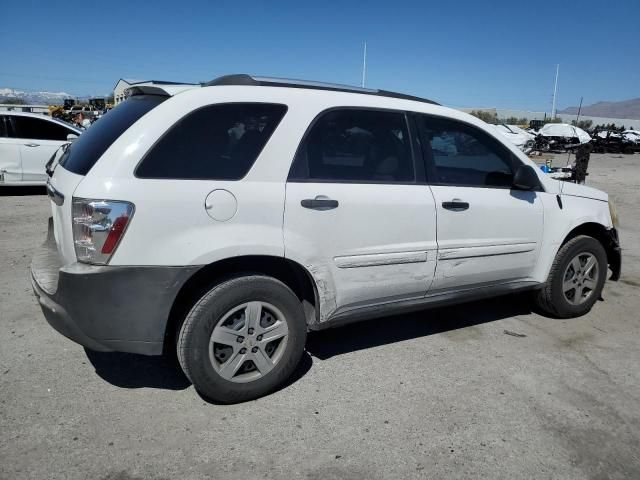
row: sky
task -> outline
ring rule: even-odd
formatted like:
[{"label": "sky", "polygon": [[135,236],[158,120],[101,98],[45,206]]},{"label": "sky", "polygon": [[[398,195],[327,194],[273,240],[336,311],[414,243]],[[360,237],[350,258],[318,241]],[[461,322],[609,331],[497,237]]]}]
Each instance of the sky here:
[{"label": "sky", "polygon": [[636,0],[597,1],[533,0],[467,0],[358,2],[252,1],[116,1],[0,0],[0,86],[28,90],[64,91],[76,95],[104,95],[110,93],[119,78],[149,79],[192,82],[207,81],[224,74],[243,73],[360,85],[362,77],[363,43],[367,43],[366,86],[426,97],[448,106],[509,108],[550,111],[556,64],[560,64],[557,102],[560,108],[577,105],[583,96],[585,106],[601,100],[616,101],[640,97],[640,2]]}]

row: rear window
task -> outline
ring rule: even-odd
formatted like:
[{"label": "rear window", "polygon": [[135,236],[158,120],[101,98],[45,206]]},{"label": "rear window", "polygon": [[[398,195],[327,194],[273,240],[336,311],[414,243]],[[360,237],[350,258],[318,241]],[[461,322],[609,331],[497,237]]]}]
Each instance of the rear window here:
[{"label": "rear window", "polygon": [[67,170],[80,175],[85,175],[114,141],[141,117],[168,98],[163,96],[153,95],[144,95],[140,96],[133,96],[113,109],[87,130],[76,140],[70,146],[62,157],[59,163]]},{"label": "rear window", "polygon": [[234,103],[210,105],[191,112],[172,126],[145,157],[136,170],[136,177],[143,178],[199,179],[238,180],[245,176],[252,166],[286,112],[286,106],[277,104],[255,103]]}]

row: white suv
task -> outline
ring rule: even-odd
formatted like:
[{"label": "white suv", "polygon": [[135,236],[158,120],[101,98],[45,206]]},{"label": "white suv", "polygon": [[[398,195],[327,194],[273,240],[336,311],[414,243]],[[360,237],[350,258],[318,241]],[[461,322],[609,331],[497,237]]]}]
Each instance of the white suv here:
[{"label": "white suv", "polygon": [[158,355],[175,349],[185,373],[202,394],[222,402],[246,401],[271,391],[291,376],[303,352],[307,332],[353,321],[531,289],[540,308],[553,316],[570,317],[587,313],[600,296],[609,266],[614,280],[620,276],[621,255],[616,232],[616,218],[605,193],[588,187],[549,179],[519,150],[474,117],[422,99],[383,91],[232,75],[198,86],[133,87],[127,100],[76,140],[50,167],[49,191],[53,212],[48,239],[32,263],[33,286],[47,320],[58,331],[90,349]]}]

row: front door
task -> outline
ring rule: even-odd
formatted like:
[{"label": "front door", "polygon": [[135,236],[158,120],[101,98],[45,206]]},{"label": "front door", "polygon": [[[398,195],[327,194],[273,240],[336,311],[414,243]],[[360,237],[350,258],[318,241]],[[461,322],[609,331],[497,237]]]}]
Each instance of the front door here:
[{"label": "front door", "polygon": [[11,135],[12,129],[10,119],[7,115],[0,115],[0,184],[6,183],[9,184],[22,181],[22,168],[20,154],[20,142]]},{"label": "front door", "polygon": [[45,182],[47,178],[44,166],[54,153],[62,144],[67,142],[67,135],[74,132],[57,123],[47,119],[16,115],[12,117],[15,137],[19,141],[22,164],[22,182]]},{"label": "front door", "polygon": [[331,110],[320,115],[302,141],[287,183],[284,228],[285,255],[307,267],[314,276],[324,308],[321,313],[324,317],[337,309],[344,310],[372,304],[424,296],[433,279],[436,251],[436,212],[432,194],[420,179],[421,169],[417,174],[407,117],[403,112],[346,108]]},{"label": "front door", "polygon": [[428,175],[436,205],[438,221],[438,261],[431,293],[517,281],[529,281],[535,266],[542,240],[543,224],[543,208],[539,192],[515,190],[511,188],[515,169],[521,162],[508,148],[486,132],[470,124],[421,114],[417,122],[421,130]]}]

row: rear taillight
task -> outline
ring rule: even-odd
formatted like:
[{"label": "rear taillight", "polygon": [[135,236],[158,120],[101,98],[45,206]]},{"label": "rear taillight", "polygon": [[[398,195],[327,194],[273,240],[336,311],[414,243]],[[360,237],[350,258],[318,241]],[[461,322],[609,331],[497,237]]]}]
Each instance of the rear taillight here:
[{"label": "rear taillight", "polygon": [[73,235],[76,257],[79,262],[104,265],[108,262],[124,234],[134,212],[134,205],[128,202],[120,201],[73,198]]}]

